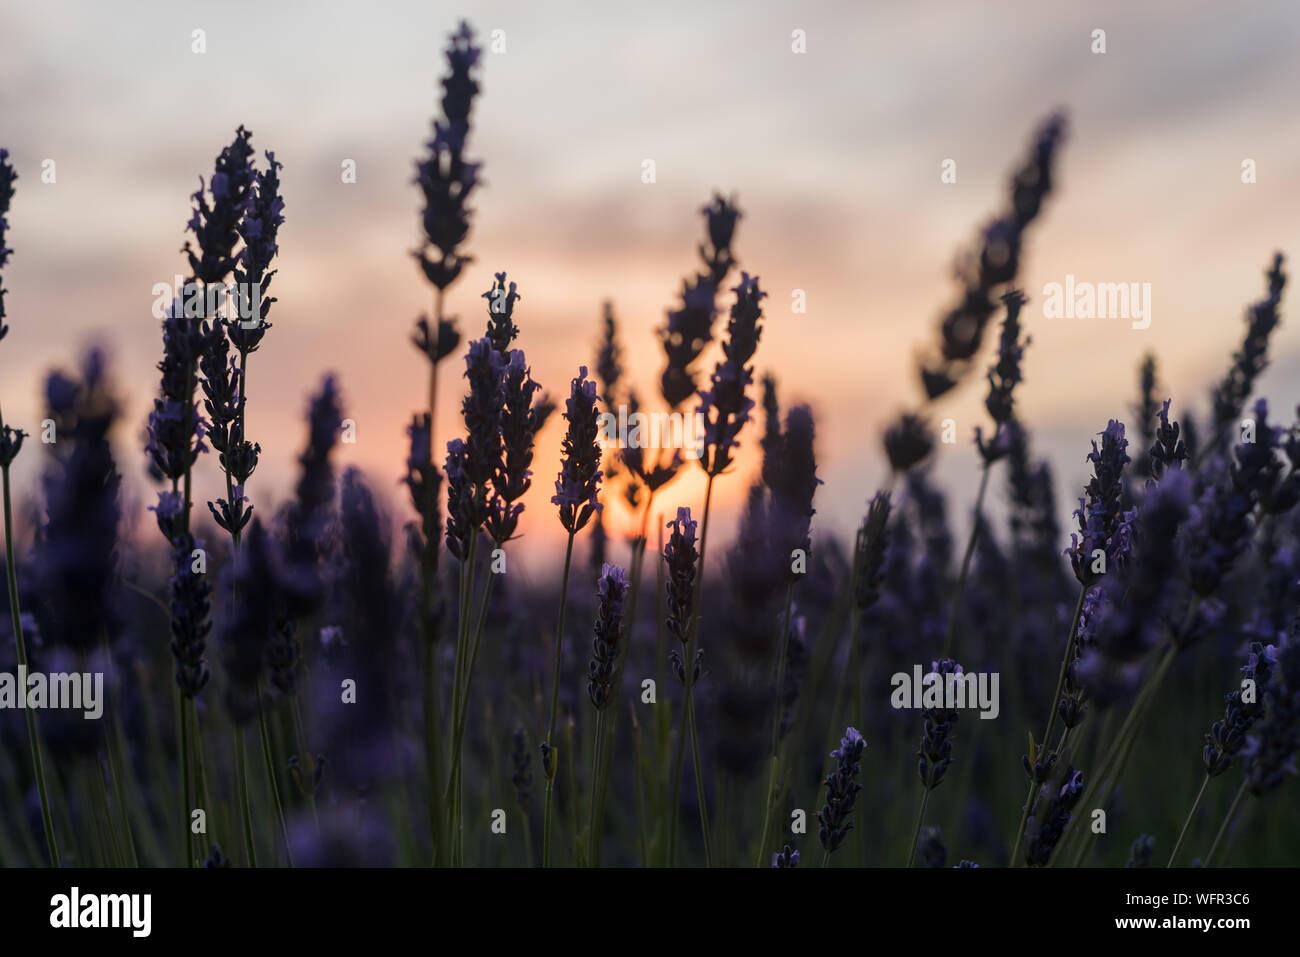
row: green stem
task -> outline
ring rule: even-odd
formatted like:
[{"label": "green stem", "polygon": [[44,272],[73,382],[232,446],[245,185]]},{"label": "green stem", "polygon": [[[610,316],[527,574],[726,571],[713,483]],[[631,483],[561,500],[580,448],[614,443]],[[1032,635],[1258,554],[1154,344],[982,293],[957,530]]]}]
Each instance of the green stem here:
[{"label": "green stem", "polygon": [[111,809],[102,769],[96,753],[86,769],[95,781],[94,791],[99,802],[104,821],[104,829],[107,833],[107,847],[111,850],[113,867],[123,867],[125,860],[118,837],[117,830]]},{"label": "green stem", "polygon": [[557,624],[556,628],[553,679],[550,714],[546,739],[550,768],[544,767],[547,783],[545,796],[542,867],[549,867],[550,857],[550,839],[554,784],[558,758],[555,749],[555,730],[558,707],[564,624],[569,579],[575,533],[569,530],[564,564]]},{"label": "green stem", "polygon": [[259,706],[259,733],[266,772],[276,811],[288,865],[293,868],[292,853],[285,814],[275,771],[275,765],[259,677],[257,694]]},{"label": "green stem", "polygon": [[953,600],[944,646],[944,658],[950,658],[955,634],[956,626],[961,610],[961,602],[980,528],[980,517],[991,470],[989,461],[985,459],[981,472],[981,479],[975,503],[971,530],[965,551]]},{"label": "green stem", "polygon": [[[1111,783],[1111,791],[1117,785],[1137,735],[1142,718],[1156,695],[1176,656],[1176,646],[1170,644],[1164,650],[1151,678],[1144,686],[1118,733],[1115,740],[1105,754],[1078,804],[1079,807],[1091,807],[1093,798],[1108,779]],[[1082,833],[1077,826],[1072,826],[1057,846],[1048,862],[1048,867],[1062,853],[1065,843],[1071,836]],[[1082,842],[1074,859],[1076,864],[1082,860],[1088,846],[1086,842]]]},{"label": "green stem", "polygon": [[[711,853],[707,806],[694,716],[693,695],[694,660],[699,623],[702,611],[700,607],[704,577],[708,525],[713,485],[716,475],[709,473],[703,510],[700,523],[700,545],[698,553],[697,570],[692,602],[691,623],[684,647],[685,701],[683,721],[685,733],[689,734],[691,741],[706,865],[711,866]],[[682,758],[684,753],[684,736],[680,739],[670,806],[669,866],[675,862],[675,823],[679,806]]]},{"label": "green stem", "polygon": [[307,743],[298,696],[292,696],[290,710],[297,749],[300,757],[300,765],[299,770],[302,789],[306,795],[316,831],[320,835],[320,824],[315,796],[315,763],[307,747]]},{"label": "green stem", "polygon": [[237,784],[239,788],[240,808],[247,859],[251,867],[257,867],[257,860],[251,820],[251,808],[249,798],[245,746],[245,735],[243,727],[236,727],[235,731]]},{"label": "green stem", "polygon": [[915,862],[915,857],[930,792],[930,788],[924,788],[923,794],[918,811],[916,823],[911,844],[907,867],[912,868]]},{"label": "green stem", "polygon": [[763,824],[760,832],[755,867],[762,868],[771,814],[778,763],[785,671],[788,647],[794,583],[792,579],[787,585],[783,615],[781,619],[781,637],[778,643],[778,659],[776,665],[776,681],[770,771],[763,811]]},{"label": "green stem", "polygon": [[1246,780],[1243,775],[1243,780],[1221,825],[1214,841],[1203,863],[1203,867],[1209,867],[1220,844],[1231,823],[1235,817],[1242,799],[1246,791]]},{"label": "green stem", "polygon": [[1210,777],[1208,772],[1204,777],[1195,799],[1189,811],[1182,829],[1166,866],[1171,868],[1174,864],[1192,821],[1205,793]]},{"label": "green stem", "polygon": [[[2,469],[3,477],[3,504],[5,535],[5,553],[11,624],[15,638],[17,654],[17,664],[25,671],[27,664],[27,655],[21,619],[13,544],[13,530],[9,468],[6,464]],[[50,806],[34,708],[26,708],[25,712],[29,743],[40,800],[50,866],[57,868],[61,866]],[[0,417],[0,429],[3,429],[3,421]]]},{"label": "green stem", "polygon": [[[1050,742],[1049,735],[1053,729],[1076,638],[1084,601],[1089,587],[1081,584],[1058,675],[1058,679],[1055,690],[1049,704],[1049,716],[1045,733],[1038,745],[1045,755]],[[1030,749],[1036,751],[1031,756],[1031,776],[1013,848],[1010,864],[1012,868],[1019,866],[1019,851],[1032,807],[1036,800],[1040,785],[1032,776],[1037,764],[1039,756],[1036,749],[1032,748],[1032,737]]]},{"label": "green stem", "polygon": [[190,744],[188,699],[182,695],[179,703],[180,717],[179,732],[181,751],[182,788],[184,804],[183,822],[185,831],[186,867],[195,867],[194,836],[191,823],[193,808]]},{"label": "green stem", "polygon": [[606,720],[604,708],[597,711],[593,755],[593,769],[591,777],[591,793],[589,803],[588,845],[589,849],[588,858],[589,866],[599,867],[597,828],[601,825],[598,808],[600,785],[602,778],[604,743]]},{"label": "green stem", "polygon": [[464,674],[460,698],[459,711],[456,717],[452,749],[453,763],[443,802],[453,800],[453,785],[455,789],[454,797],[456,817],[454,843],[457,848],[463,848],[463,811],[460,795],[463,779],[463,754],[464,736],[469,706],[469,694],[472,683],[472,676],[484,630],[490,595],[496,575],[490,573],[482,593],[473,639],[469,646],[468,659]]},{"label": "green stem", "polygon": [[1040,744],[1045,748],[1050,744],[1051,736],[1058,714],[1059,704],[1072,657],[1084,602],[1088,589],[1087,585],[1081,585],[1059,673],[1057,685],[1050,703],[1048,723]]}]

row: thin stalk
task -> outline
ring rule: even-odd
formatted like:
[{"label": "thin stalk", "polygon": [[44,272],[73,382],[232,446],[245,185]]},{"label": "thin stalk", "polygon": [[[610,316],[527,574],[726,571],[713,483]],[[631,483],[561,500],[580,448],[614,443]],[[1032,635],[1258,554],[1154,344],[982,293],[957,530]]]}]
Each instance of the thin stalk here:
[{"label": "thin stalk", "polygon": [[293,861],[286,819],[275,772],[275,766],[259,676],[257,695],[258,699],[259,731],[266,772],[276,811],[288,865],[293,868]]},{"label": "thin stalk", "polygon": [[544,767],[547,778],[544,812],[543,849],[542,867],[549,867],[550,855],[550,838],[554,783],[557,757],[554,749],[555,739],[555,728],[558,711],[558,706],[564,623],[574,538],[576,533],[570,531],[567,540],[556,632],[551,706],[546,741],[550,763],[549,770]]},{"label": "thin stalk", "polygon": [[180,720],[180,733],[182,786],[184,805],[183,822],[185,833],[186,867],[195,867],[194,838],[191,822],[193,807],[191,776],[191,767],[188,700],[182,695],[179,702]]},{"label": "thin stalk", "polygon": [[302,778],[302,787],[306,795],[317,834],[320,835],[320,825],[315,796],[315,763],[308,750],[298,697],[292,696],[290,709],[295,739],[300,757],[300,774]]},{"label": "thin stalk", "polygon": [[[3,504],[5,535],[5,555],[11,623],[15,638],[17,654],[17,664],[25,671],[27,664],[27,655],[21,619],[13,544],[13,530],[9,466],[1,468],[3,475]],[[61,866],[50,806],[34,708],[26,708],[25,712],[29,743],[40,800],[50,866],[57,868]],[[0,430],[4,422],[0,417]]]},{"label": "thin stalk", "polygon": [[[431,557],[427,554],[421,564],[421,610],[420,621],[424,647],[423,703],[427,770],[432,796],[442,780],[438,693],[437,644],[433,616],[430,607],[437,584]],[[430,357],[430,375],[428,400],[429,434],[427,465],[433,466],[434,431],[437,393],[437,364],[436,354]],[[434,866],[438,865],[446,849],[441,818],[434,802],[430,799],[428,810]],[[436,499],[426,488],[421,503],[422,528],[429,526]],[[433,333],[436,337],[442,313],[443,291],[435,289]],[[435,557],[440,542],[435,539],[425,541],[425,548]]]},{"label": "thin stalk", "polygon": [[247,772],[245,748],[245,735],[243,727],[235,727],[236,758],[236,773],[239,790],[241,815],[247,859],[250,867],[257,867],[257,860],[251,820],[251,809],[248,792]]},{"label": "thin stalk", "polygon": [[[1058,676],[1057,685],[1050,702],[1048,723],[1043,737],[1039,743],[1039,748],[1046,749],[1050,740],[1049,736],[1054,726],[1059,703],[1077,635],[1084,600],[1089,586],[1081,585]],[[1017,867],[1019,859],[1018,854],[1029,816],[1036,799],[1040,784],[1031,777],[1010,860],[1010,867]],[[1038,753],[1034,753],[1031,757],[1031,770],[1037,765]]]},{"label": "thin stalk", "polygon": [[1166,866],[1172,868],[1186,836],[1194,816],[1199,807],[1211,777],[1207,773],[1204,777],[1195,799],[1189,811],[1182,829]]},{"label": "thin stalk", "polygon": [[86,769],[89,774],[96,781],[94,790],[99,802],[104,821],[104,829],[108,834],[107,848],[111,850],[113,866],[123,868],[125,860],[118,837],[117,830],[111,809],[102,769],[96,753],[92,762]]},{"label": "thin stalk", "polygon": [[907,867],[912,868],[915,862],[915,857],[930,792],[930,788],[924,788],[922,797],[919,808],[910,849]]},{"label": "thin stalk", "polygon": [[955,635],[956,625],[961,609],[961,602],[980,527],[980,517],[991,470],[989,461],[985,459],[981,473],[981,479],[975,503],[971,529],[964,555],[955,592],[944,645],[944,658],[950,657]]},{"label": "thin stalk", "polygon": [[1216,835],[1215,839],[1203,862],[1203,866],[1209,867],[1216,852],[1224,836],[1237,813],[1241,801],[1246,791],[1246,780],[1243,774],[1243,780]]},{"label": "thin stalk", "polygon": [[642,764],[643,756],[640,725],[635,715],[635,706],[630,704],[629,707],[634,751],[633,756],[633,789],[636,803],[638,851],[640,863],[644,867],[649,865],[649,849],[646,826],[645,805],[642,783],[645,777]]},{"label": "thin stalk", "polygon": [[[1081,807],[1091,807],[1091,801],[1106,780],[1112,781],[1112,792],[1126,763],[1142,717],[1150,703],[1155,697],[1176,655],[1176,648],[1171,645],[1165,649],[1153,675],[1143,688],[1110,747],[1104,756],[1078,804]],[[1071,827],[1056,847],[1048,866],[1061,854],[1064,845],[1074,832],[1081,833],[1077,827]],[[1076,863],[1081,860],[1086,850],[1086,843],[1075,856]]]},{"label": "thin stalk", "polygon": [[[702,611],[700,607],[703,588],[708,525],[713,485],[716,475],[709,473],[700,527],[700,545],[698,554],[697,571],[692,604],[692,620],[684,650],[685,700],[683,722],[691,740],[694,772],[696,776],[697,794],[706,862],[707,867],[712,863],[707,806],[694,714],[693,690],[694,660],[699,623]],[[675,823],[680,793],[681,773],[684,739],[680,739],[670,809],[669,866],[675,861]]]},{"label": "thin stalk", "polygon": [[571,713],[567,718],[564,733],[564,743],[569,752],[574,755],[574,759],[565,765],[566,771],[566,786],[572,798],[567,802],[570,814],[570,833],[573,839],[573,853],[572,862],[575,867],[583,866],[583,860],[580,855],[578,822],[579,816],[579,790],[577,769],[579,764],[580,749],[577,740],[576,724]]},{"label": "thin stalk", "polygon": [[[110,709],[109,729],[105,734],[105,756],[124,830],[126,850],[126,863],[132,867],[138,867],[139,863],[135,845],[135,840],[125,795],[125,789],[120,768],[125,763],[117,758],[116,753],[124,737],[118,708]],[[106,633],[101,632],[102,649],[109,667],[114,667]],[[125,757],[125,748],[121,752]]]},{"label": "thin stalk", "polygon": [[603,739],[598,736],[598,743],[603,740],[602,757],[596,777],[597,782],[596,801],[596,819],[593,837],[593,858],[598,864],[614,745],[616,741],[623,673],[630,650],[630,639],[633,632],[641,582],[646,541],[645,517],[643,519],[641,533],[633,543],[629,592],[620,633],[619,656],[616,662],[612,682],[612,699],[609,705],[610,717],[603,730]]},{"label": "thin stalk", "polygon": [[[431,795],[442,780],[439,733],[439,709],[436,695],[438,687],[437,664],[437,647],[434,642],[426,640],[424,645],[423,704],[425,732],[426,757]],[[437,805],[430,799],[428,806],[431,842],[433,846],[433,865],[438,866],[443,848],[441,837],[441,825]]]},{"label": "thin stalk", "polygon": [[588,859],[589,866],[599,867],[597,828],[602,824],[598,809],[600,788],[602,777],[604,742],[606,725],[605,709],[598,709],[595,730],[595,740],[593,750],[593,768],[591,778],[591,794],[589,802],[588,843],[589,850]]},{"label": "thin stalk", "polygon": [[1049,744],[1058,713],[1060,700],[1071,660],[1074,646],[1077,636],[1082,610],[1088,587],[1081,585],[1059,674],[1056,688],[1050,704],[1048,723],[1041,742],[1045,748]]},{"label": "thin stalk", "polygon": [[443,803],[453,799],[454,786],[455,827],[454,844],[463,854],[463,810],[461,796],[463,781],[463,756],[464,736],[469,706],[469,696],[473,671],[484,630],[489,600],[496,575],[490,573],[483,590],[472,641],[469,645],[468,658],[463,678],[459,708],[454,727],[454,734],[451,754],[453,762]]},{"label": "thin stalk", "polygon": [[763,824],[760,832],[755,867],[762,867],[770,821],[778,765],[784,684],[785,667],[787,657],[793,594],[793,579],[787,585],[784,609],[781,621],[781,636],[778,646],[778,658],[776,668],[776,683],[770,771],[763,811]]}]

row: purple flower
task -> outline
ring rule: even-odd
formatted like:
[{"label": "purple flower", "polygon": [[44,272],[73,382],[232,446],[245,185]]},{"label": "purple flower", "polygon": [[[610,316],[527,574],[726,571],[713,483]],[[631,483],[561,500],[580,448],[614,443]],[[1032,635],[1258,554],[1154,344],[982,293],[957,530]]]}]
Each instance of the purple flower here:
[{"label": "purple flower", "polygon": [[[12,251],[6,244],[6,237],[8,225],[7,218],[11,202],[15,192],[14,183],[18,177],[16,172],[9,161],[9,151],[0,147],[0,271],[7,263]],[[8,333],[8,327],[4,322],[6,314],[4,304],[5,289],[0,281],[0,341]]]},{"label": "purple flower", "polygon": [[198,246],[197,252],[188,242],[184,246],[194,277],[206,285],[222,282],[238,262],[233,250],[238,240],[238,229],[247,209],[254,180],[252,161],[251,133],[241,125],[232,143],[223,149],[217,160],[209,191],[211,202],[206,198],[201,178],[200,188],[192,197],[195,205],[188,228],[195,236]]},{"label": "purple flower", "polygon": [[1083,773],[1068,767],[1059,786],[1056,778],[1043,784],[1038,795],[1034,813],[1029,816],[1026,825],[1025,863],[1031,866],[1043,866],[1047,864],[1056,846],[1070,822],[1072,810],[1082,795],[1083,787]]},{"label": "purple flower", "polygon": [[681,307],[668,313],[666,326],[659,332],[667,363],[661,378],[661,392],[668,405],[675,409],[696,393],[694,364],[707,344],[711,341],[716,297],[735,261],[730,247],[740,212],[731,202],[715,195],[713,202],[703,209],[707,224],[708,245],[699,247],[706,271],[683,282]]},{"label": "purple flower", "polygon": [[599,425],[595,381],[587,379],[587,366],[581,366],[577,377],[572,380],[570,396],[567,400],[564,416],[568,423],[567,433],[562,446],[562,464],[551,502],[558,506],[562,524],[572,535],[581,530],[602,507],[597,497],[602,473],[600,468],[601,452],[598,442]]},{"label": "purple flower", "polygon": [[994,299],[998,287],[1014,281],[1018,271],[1023,234],[1026,228],[1037,216],[1046,197],[1053,187],[1053,167],[1065,129],[1064,115],[1054,114],[1037,131],[1028,161],[1013,177],[1010,208],[983,229],[975,250],[964,258],[958,271],[962,288],[957,303],[940,319],[938,347],[922,362],[920,373],[927,396],[932,400],[953,389],[969,370],[971,362],[979,352],[986,326],[995,310]]},{"label": "purple flower", "polygon": [[513,309],[519,297],[514,281],[507,284],[506,279],[507,275],[504,271],[496,274],[493,286],[482,296],[489,301],[489,317],[487,329],[487,337],[494,349],[504,357],[510,352],[511,344],[518,334],[519,330],[513,323]]},{"label": "purple flower", "polygon": [[542,388],[532,380],[523,349],[509,351],[509,359],[503,375],[500,433],[501,450],[496,471],[492,478],[492,494],[488,507],[487,529],[498,546],[514,537],[518,519],[524,507],[518,500],[530,489],[535,438],[549,414],[549,403],[544,399],[534,403],[534,396]]},{"label": "purple flower", "polygon": [[791,848],[790,844],[785,844],[781,852],[774,852],[772,858],[772,869],[789,869],[797,867],[800,857],[799,852]]},{"label": "purple flower", "polygon": [[959,717],[959,712],[946,706],[947,676],[956,675],[958,681],[963,673],[962,666],[950,659],[932,662],[931,674],[938,676],[936,684],[946,701],[941,707],[924,709],[924,729],[917,755],[919,774],[925,789],[933,789],[939,785],[952,761],[954,729]]},{"label": "purple flower", "polygon": [[1086,499],[1080,499],[1080,507],[1074,513],[1079,523],[1079,535],[1071,534],[1071,547],[1064,553],[1069,556],[1077,579],[1084,587],[1093,584],[1103,573],[1094,571],[1095,553],[1100,550],[1106,557],[1107,567],[1114,562],[1121,542],[1119,531],[1124,519],[1122,500],[1124,489],[1124,468],[1130,462],[1123,424],[1111,419],[1102,434],[1102,444],[1100,450],[1094,440],[1088,459],[1093,465],[1093,475],[1086,488]]},{"label": "purple flower", "polygon": [[676,518],[666,526],[672,530],[668,541],[664,547],[663,557],[667,568],[666,595],[666,625],[669,633],[685,646],[688,638],[694,599],[694,585],[699,554],[696,547],[697,521],[693,520],[689,508],[679,506]]},{"label": "purple flower", "polygon": [[606,708],[612,700],[615,669],[621,653],[620,642],[623,625],[623,615],[629,584],[625,570],[619,566],[604,564],[598,584],[598,605],[592,656],[588,670],[587,690],[591,701],[598,710]]},{"label": "purple flower", "polygon": [[1206,736],[1202,756],[1207,775],[1213,777],[1224,773],[1232,764],[1233,756],[1246,745],[1248,732],[1265,713],[1264,695],[1270,681],[1273,669],[1277,662],[1275,646],[1253,642],[1250,647],[1247,663],[1241,670],[1244,675],[1255,683],[1255,700],[1248,702],[1243,700],[1243,693],[1240,688],[1225,696],[1225,713],[1223,719],[1215,722]]},{"label": "purple flower", "polygon": [[831,752],[830,756],[836,760],[836,767],[824,780],[826,791],[825,803],[817,815],[819,820],[819,841],[828,853],[840,847],[854,825],[851,818],[858,792],[862,790],[862,785],[856,781],[860,771],[860,762],[866,743],[861,734],[853,727],[848,727],[838,749]]},{"label": "purple flower", "polygon": [[1168,417],[1172,399],[1166,399],[1157,415],[1159,423],[1156,429],[1154,442],[1149,450],[1152,476],[1158,479],[1166,470],[1181,468],[1183,462],[1190,458],[1186,446],[1180,435],[1180,427],[1177,421],[1171,422]]},{"label": "purple flower", "polygon": [[468,24],[463,21],[451,38],[446,53],[450,73],[443,79],[442,117],[434,122],[434,135],[427,145],[429,153],[417,166],[416,182],[424,195],[423,226],[423,248],[414,253],[427,279],[440,290],[445,290],[458,276],[470,259],[457,250],[470,231],[468,199],[478,182],[478,165],[467,160],[464,153],[468,137],[472,104],[480,89],[473,75],[481,52],[473,43],[473,33]]},{"label": "purple flower", "polygon": [[699,462],[709,475],[718,475],[732,463],[732,450],[738,446],[738,435],[746,423],[755,403],[746,393],[752,382],[752,368],[747,365],[756,350],[762,331],[759,323],[762,317],[761,300],[767,295],[758,286],[758,279],[742,272],[742,279],[735,289],[736,299],[728,326],[728,340],[723,346],[725,359],[718,363],[711,377],[711,389],[699,393],[700,403],[697,410],[704,420],[703,451]]},{"label": "purple flower", "polygon": [[1212,450],[1221,447],[1229,431],[1234,428],[1254,388],[1255,381],[1267,366],[1269,338],[1280,321],[1278,309],[1287,277],[1283,270],[1283,255],[1277,252],[1266,275],[1268,289],[1266,297],[1251,306],[1246,313],[1246,332],[1241,348],[1233,357],[1233,363],[1225,377],[1215,388],[1212,395],[1213,419],[1210,446]]},{"label": "purple flower", "polygon": [[1300,745],[1300,641],[1293,635],[1285,639],[1270,662],[1273,668],[1272,680],[1263,688],[1264,711],[1252,730],[1244,753],[1247,758],[1245,769],[1246,784],[1254,796],[1260,797],[1280,787],[1288,777],[1297,774],[1296,756]]}]

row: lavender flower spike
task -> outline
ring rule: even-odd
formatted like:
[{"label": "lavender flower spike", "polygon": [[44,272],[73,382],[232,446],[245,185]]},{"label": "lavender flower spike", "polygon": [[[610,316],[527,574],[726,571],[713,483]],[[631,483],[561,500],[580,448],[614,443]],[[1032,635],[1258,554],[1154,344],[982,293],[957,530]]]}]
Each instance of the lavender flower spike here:
[{"label": "lavender flower spike", "polygon": [[[9,151],[0,147],[0,271],[5,267],[12,252],[6,245],[7,219],[10,205],[15,191],[13,185],[18,176],[9,160]],[[0,282],[0,341],[6,335],[8,328],[4,322],[5,317],[4,298],[6,291]]]},{"label": "lavender flower spike", "polygon": [[619,638],[622,630],[624,606],[628,593],[629,583],[625,570],[619,566],[604,564],[598,584],[598,607],[592,659],[589,663],[587,689],[590,698],[597,710],[604,710],[612,700],[615,669],[620,653]]},{"label": "lavender flower spike", "polygon": [[698,522],[692,519],[690,509],[682,506],[678,510],[676,519],[666,525],[673,530],[662,554],[667,567],[667,628],[669,633],[685,646],[688,636],[692,614],[696,568],[699,555],[696,546]]},{"label": "lavender flower spike", "polygon": [[838,749],[830,753],[837,763],[835,770],[828,774],[824,782],[826,789],[826,802],[817,814],[819,821],[819,840],[828,855],[839,847],[853,827],[852,815],[857,793],[862,790],[862,785],[856,780],[860,772],[860,760],[867,743],[854,727],[848,727]]},{"label": "lavender flower spike", "polygon": [[762,330],[759,324],[762,318],[761,300],[767,296],[759,287],[758,279],[742,272],[742,279],[735,289],[736,299],[728,326],[728,340],[723,346],[725,359],[718,363],[711,378],[711,388],[700,393],[698,411],[704,418],[704,441],[700,464],[710,476],[715,476],[723,472],[731,463],[732,450],[738,445],[738,435],[746,423],[755,403],[746,393],[753,380],[753,369],[747,364],[753,357],[760,339]]},{"label": "lavender flower spike", "polygon": [[581,366],[577,377],[572,380],[570,397],[566,401],[565,418],[568,422],[568,430],[562,446],[562,464],[551,502],[558,506],[561,523],[571,534],[577,534],[602,507],[597,496],[603,472],[600,468],[601,450],[598,443],[599,421],[597,406],[597,383],[587,378],[587,366]]}]

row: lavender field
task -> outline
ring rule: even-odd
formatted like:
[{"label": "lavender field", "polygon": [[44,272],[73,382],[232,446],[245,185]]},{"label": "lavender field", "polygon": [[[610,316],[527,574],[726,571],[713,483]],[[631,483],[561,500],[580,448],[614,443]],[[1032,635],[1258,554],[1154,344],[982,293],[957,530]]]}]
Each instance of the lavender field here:
[{"label": "lavender field", "polygon": [[[657,319],[605,296],[574,295],[568,325],[539,319],[525,274],[479,236],[480,208],[511,188],[477,138],[481,112],[513,108],[494,88],[491,24],[452,20],[419,68],[437,92],[408,193],[419,236],[399,273],[426,305],[400,332],[350,311],[365,261],[312,280],[349,310],[347,333],[308,350],[292,337],[292,267],[283,261],[327,187],[291,192],[296,167],[270,126],[204,124],[208,152],[189,156],[197,188],[169,197],[170,218],[132,220],[179,249],[148,268],[159,284],[108,309],[153,330],[147,380],[128,340],[68,337],[27,395],[35,329],[59,321],[25,299],[23,207],[54,181],[36,146],[0,138],[0,440],[7,586],[0,645],[0,867],[602,867],[1213,868],[1293,866],[1300,854],[1296,761],[1300,740],[1300,404],[1288,291],[1292,252],[1246,219],[1232,245],[1259,251],[1245,275],[1212,254],[1175,265],[1243,292],[1228,351],[1180,334],[1176,377],[1142,333],[1173,314],[1146,284],[1032,269],[1032,252],[1054,214],[1089,201],[1062,172],[1079,138],[1069,102],[1015,118],[1019,139],[994,141],[1001,185],[980,198],[985,214],[950,239],[951,271],[863,341],[818,324],[803,288],[763,279],[782,267],[779,245],[746,246],[770,205],[721,181],[675,212],[691,227],[689,273],[662,275]],[[1058,371],[1076,360],[1044,324],[1106,320],[1129,351],[1094,331],[1073,349],[1103,355],[1116,380],[1076,389]],[[1087,426],[1069,431],[1067,469],[1044,451],[1047,414],[1026,391],[1038,378]],[[843,383],[871,379],[876,361],[903,370],[886,406],[847,398]],[[351,455],[371,435],[405,434],[377,467]],[[638,158],[628,176],[647,190],[671,167]],[[340,158],[328,189],[371,175],[363,162]],[[937,155],[926,171],[938,187],[959,183],[956,162]],[[380,425],[375,402],[414,394],[420,402]],[[849,308],[866,314],[879,294],[862,280]],[[286,400],[284,381],[307,370],[312,388]],[[798,57],[802,29],[781,27],[777,40]],[[1228,173],[1248,189],[1256,167],[1231,160]],[[1265,377],[1280,348],[1285,374]]]}]

